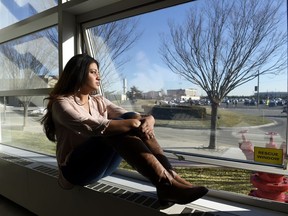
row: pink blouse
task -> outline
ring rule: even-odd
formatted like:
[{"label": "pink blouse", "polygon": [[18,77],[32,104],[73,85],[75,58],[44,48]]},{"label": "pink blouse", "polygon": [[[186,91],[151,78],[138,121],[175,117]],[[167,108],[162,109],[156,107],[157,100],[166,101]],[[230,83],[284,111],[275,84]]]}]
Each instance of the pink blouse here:
[{"label": "pink blouse", "polygon": [[52,113],[53,119],[55,126],[56,132],[57,144],[56,155],[59,166],[65,165],[69,155],[76,146],[80,145],[92,136],[101,136],[109,124],[111,119],[116,118],[127,111],[121,107],[117,106],[107,99],[99,95],[94,96],[90,96],[88,101],[90,109],[90,113],[87,112],[81,104],[80,99],[74,96],[61,97],[54,102],[52,108]]}]

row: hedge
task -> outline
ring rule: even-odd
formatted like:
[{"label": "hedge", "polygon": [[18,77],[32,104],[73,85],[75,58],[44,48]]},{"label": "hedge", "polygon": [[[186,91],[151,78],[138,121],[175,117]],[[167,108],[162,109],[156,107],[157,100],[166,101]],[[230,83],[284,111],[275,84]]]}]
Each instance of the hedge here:
[{"label": "hedge", "polygon": [[191,118],[206,118],[206,108],[198,106],[179,106],[159,105],[143,105],[142,108],[143,108],[145,113],[147,114],[151,114],[153,115],[155,119],[170,120],[183,120],[187,119],[188,120]]}]

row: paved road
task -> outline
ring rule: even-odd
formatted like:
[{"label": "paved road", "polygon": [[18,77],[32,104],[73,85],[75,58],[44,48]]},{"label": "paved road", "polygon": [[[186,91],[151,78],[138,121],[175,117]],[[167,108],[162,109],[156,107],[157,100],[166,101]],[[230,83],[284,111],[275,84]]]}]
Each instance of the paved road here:
[{"label": "paved road", "polygon": [[[281,113],[281,108],[276,107],[271,109],[258,109],[255,107],[245,107],[240,105],[237,108],[233,107],[227,108],[234,111],[253,115],[257,115],[270,118],[275,122],[275,124],[266,126],[258,127],[236,128],[220,128],[217,132],[217,146],[218,150],[222,148],[233,147],[238,148],[239,143],[241,140],[241,134],[238,133],[244,129],[248,129],[247,138],[258,146],[264,146],[268,141],[268,136],[264,134],[271,131],[276,131],[280,135],[275,136],[275,140],[280,143],[286,139],[287,121],[287,115]],[[164,148],[183,149],[197,149],[207,147],[209,143],[210,130],[175,129],[162,127],[156,127],[155,132],[161,144]],[[3,117],[2,120],[2,127],[6,126],[10,127],[14,124],[21,126],[23,123],[23,114],[12,111],[6,113],[7,120],[3,125]],[[40,117],[29,117],[28,122],[29,128],[35,132],[37,131],[42,132],[42,128],[37,120]]]},{"label": "paved road", "polygon": [[[218,153],[219,155],[223,155],[229,149],[233,149],[237,150],[236,155],[242,155],[237,158],[240,159],[244,159],[242,152],[239,149],[239,142],[242,142],[240,131],[243,130],[247,130],[249,131],[245,134],[246,138],[252,142],[254,146],[258,146],[263,147],[269,142],[269,135],[265,134],[272,131],[278,133],[278,135],[274,136],[274,140],[279,147],[282,143],[282,142],[286,140],[287,120],[287,114],[282,114],[280,109],[247,109],[232,108],[236,112],[240,112],[253,115],[257,115],[272,119],[275,123],[258,127],[227,128],[222,128],[218,129],[217,134],[217,150],[209,150],[202,147],[209,147],[209,142],[210,130],[188,129],[174,129],[170,128],[160,127],[155,128],[155,132],[161,145],[162,145],[164,149],[193,152],[194,153],[202,153],[214,155]],[[234,157],[233,154],[229,156]]]}]

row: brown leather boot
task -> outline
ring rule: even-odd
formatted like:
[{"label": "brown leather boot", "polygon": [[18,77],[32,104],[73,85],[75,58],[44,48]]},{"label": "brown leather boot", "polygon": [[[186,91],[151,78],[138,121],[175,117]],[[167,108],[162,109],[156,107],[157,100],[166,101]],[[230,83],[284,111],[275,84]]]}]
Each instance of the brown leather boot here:
[{"label": "brown leather boot", "polygon": [[168,170],[168,171],[173,177],[176,181],[185,185],[189,186],[193,186],[194,185],[180,176],[172,169]]},{"label": "brown leather boot", "polygon": [[[186,204],[194,201],[202,197],[207,194],[208,190],[206,187],[200,186],[188,186],[177,181],[171,175],[169,178],[169,173],[164,171],[164,173],[163,173],[166,177],[163,182],[160,181],[158,185],[156,185],[158,198],[161,205],[170,205],[174,203],[181,204]],[[166,182],[168,178],[169,182]]]},{"label": "brown leather boot", "polygon": [[163,150],[156,139],[154,138],[147,140],[144,140],[144,142],[151,151],[163,166],[172,176],[177,182],[184,184],[188,186],[193,186],[192,183],[189,182],[184,179],[180,176],[174,171],[172,166],[168,159],[164,154]]},{"label": "brown leather boot", "polygon": [[189,203],[198,199],[205,195],[208,191],[208,189],[204,187],[195,187],[186,185],[178,182],[173,177],[164,167],[140,138],[136,136],[117,136],[115,140],[112,144],[120,155],[133,167],[141,174],[149,179],[155,186],[157,190],[157,193],[160,204],[174,203],[183,204]]}]

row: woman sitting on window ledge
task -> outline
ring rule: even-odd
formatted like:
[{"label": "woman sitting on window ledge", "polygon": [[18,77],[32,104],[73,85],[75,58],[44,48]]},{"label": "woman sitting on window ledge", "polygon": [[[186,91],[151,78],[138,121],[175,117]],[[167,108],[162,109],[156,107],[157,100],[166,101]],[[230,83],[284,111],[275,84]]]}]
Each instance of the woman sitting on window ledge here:
[{"label": "woman sitting on window ledge", "polygon": [[59,183],[64,189],[72,188],[73,185],[85,185],[90,184],[102,178],[111,174],[118,166],[123,158],[141,174],[149,179],[156,186],[158,198],[161,204],[165,205],[173,203],[184,204],[189,203],[205,195],[209,190],[202,186],[195,186],[183,179],[173,171],[172,167],[155,138],[154,131],[154,126],[155,120],[152,115],[142,116],[137,113],[128,112],[100,95],[91,95],[91,93],[97,91],[100,85],[99,65],[98,62],[87,54],[79,54],[71,58],[65,67],[55,87],[48,98],[47,112],[40,122],[44,125],[44,130],[49,140],[57,143],[56,156],[59,168]]}]

